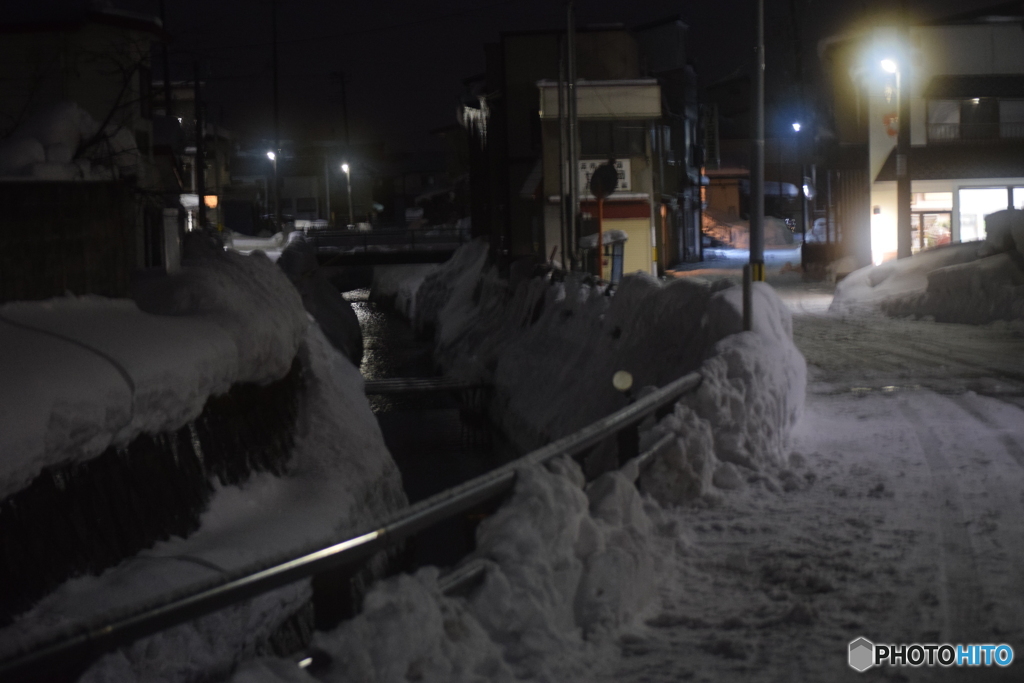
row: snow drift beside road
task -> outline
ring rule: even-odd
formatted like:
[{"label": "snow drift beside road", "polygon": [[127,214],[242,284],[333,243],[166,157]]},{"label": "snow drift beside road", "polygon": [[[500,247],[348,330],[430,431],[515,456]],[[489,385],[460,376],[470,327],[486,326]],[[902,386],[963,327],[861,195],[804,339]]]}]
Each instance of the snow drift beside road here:
[{"label": "snow drift beside road", "polygon": [[1000,320],[1024,320],[1024,210],[1004,210],[986,216],[986,240],[945,246],[923,251],[912,257],[868,267],[853,272],[839,284],[830,310],[843,313],[878,311],[894,316],[930,317],[939,322],[982,324]]},{"label": "snow drift beside road", "polygon": [[627,275],[612,297],[587,279],[571,275],[561,282],[514,272],[508,282],[486,267],[486,244],[473,243],[431,274],[418,289],[417,327],[435,329],[436,359],[455,377],[493,382],[492,417],[521,449],[532,449],[579,429],[624,406],[627,399],[612,387],[611,376],[622,369],[633,374],[635,390],[662,385],[699,368],[705,376],[699,407],[690,396],[682,402],[708,422],[714,436],[714,447],[726,460],[752,468],[783,461],[789,432],[802,410],[806,369],[803,357],[793,344],[791,314],[769,285],[754,285],[754,332],[742,334],[741,288],[689,278],[662,283],[644,274]]}]

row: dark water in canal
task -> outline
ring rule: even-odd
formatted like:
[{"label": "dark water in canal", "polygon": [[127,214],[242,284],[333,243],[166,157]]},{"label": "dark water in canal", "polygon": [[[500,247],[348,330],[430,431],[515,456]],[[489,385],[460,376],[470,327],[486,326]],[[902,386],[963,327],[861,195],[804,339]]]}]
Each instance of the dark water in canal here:
[{"label": "dark water in canal", "polygon": [[[370,403],[380,425],[386,444],[402,474],[404,487],[410,502],[415,502],[488,471],[518,456],[514,448],[483,417],[462,411],[456,397],[445,392],[410,396],[369,396]],[[368,300],[368,290],[359,289],[344,293],[345,298],[352,303],[360,323],[364,340],[364,356],[360,369],[365,379],[382,379],[398,377],[430,377],[439,374],[433,363],[430,341],[417,339],[409,323],[398,314]],[[470,550],[472,545],[472,530],[460,518],[440,524],[418,536],[415,543],[416,564],[449,565]]]}]

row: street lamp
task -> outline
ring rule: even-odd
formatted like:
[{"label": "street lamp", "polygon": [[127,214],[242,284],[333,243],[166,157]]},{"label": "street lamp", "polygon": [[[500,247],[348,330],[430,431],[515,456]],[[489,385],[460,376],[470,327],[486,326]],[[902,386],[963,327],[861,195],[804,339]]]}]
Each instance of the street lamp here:
[{"label": "street lamp", "polygon": [[279,188],[278,178],[277,155],[274,151],[267,151],[266,154],[268,159],[272,162],[273,168],[273,177],[274,197],[275,209],[274,214],[276,223],[275,228],[279,227],[280,221],[280,211]]},{"label": "street lamp", "polygon": [[343,163],[341,166],[341,170],[346,174],[348,202],[349,222],[350,227],[354,226],[354,221],[352,199],[351,179],[350,172],[350,167],[348,163]]},{"label": "street lamp", "polygon": [[800,122],[793,122],[792,125],[794,132],[800,132],[802,125]]}]

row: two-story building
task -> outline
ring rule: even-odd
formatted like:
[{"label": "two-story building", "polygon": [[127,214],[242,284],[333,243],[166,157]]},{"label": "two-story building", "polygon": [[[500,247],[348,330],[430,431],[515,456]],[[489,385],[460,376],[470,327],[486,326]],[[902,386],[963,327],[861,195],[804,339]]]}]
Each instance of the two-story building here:
[{"label": "two-story building", "polygon": [[866,165],[869,202],[858,210],[871,212],[861,224],[869,230],[870,260],[877,263],[897,257],[897,108],[900,97],[910,97],[910,148],[907,161],[911,182],[913,251],[952,242],[984,239],[984,215],[1010,207],[1024,208],[1024,33],[1021,29],[1024,16],[1020,2],[1004,4],[907,28],[905,40],[895,27],[885,26],[823,40],[819,49],[832,80],[834,125],[843,155]]},{"label": "two-story building", "polygon": [[[579,166],[572,171],[580,177],[583,235],[595,230],[596,203],[587,191],[589,174],[596,166],[614,157],[620,173],[620,185],[605,205],[605,229],[622,229],[629,237],[625,250],[625,273],[637,270],[655,273],[681,261],[699,259],[701,142],[695,73],[686,60],[686,24],[676,17],[631,29],[618,25],[582,26],[576,35]],[[499,42],[485,46],[487,72],[469,80],[460,118],[472,138],[469,162],[473,233],[490,236],[495,252],[509,259],[530,255],[563,263],[570,261],[562,251],[562,183],[560,176],[558,82],[566,32],[553,30],[503,33]]]}]

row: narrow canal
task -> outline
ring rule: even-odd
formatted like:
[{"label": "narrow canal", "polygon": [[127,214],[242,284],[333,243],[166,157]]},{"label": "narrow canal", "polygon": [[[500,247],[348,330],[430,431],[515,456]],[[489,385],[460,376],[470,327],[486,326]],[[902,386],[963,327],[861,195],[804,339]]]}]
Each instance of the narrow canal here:
[{"label": "narrow canal", "polygon": [[[378,420],[386,444],[400,470],[408,500],[413,503],[486,472],[519,456],[513,446],[481,416],[460,409],[458,398],[447,392],[402,396],[369,396],[371,407]],[[356,312],[363,333],[364,351],[361,372],[366,380],[400,377],[429,377],[437,375],[429,341],[417,338],[409,322],[395,312],[369,300],[368,289],[356,289],[344,294]],[[416,537],[415,564],[448,565],[472,549],[472,530],[462,519],[440,524]]]}]

